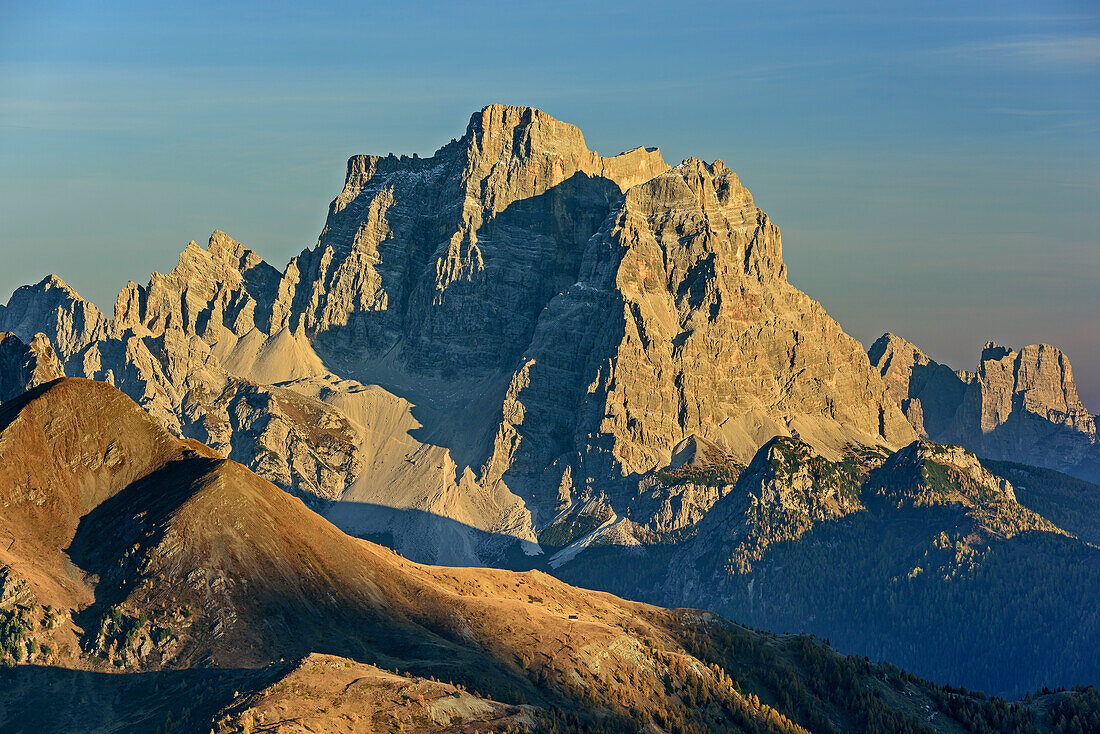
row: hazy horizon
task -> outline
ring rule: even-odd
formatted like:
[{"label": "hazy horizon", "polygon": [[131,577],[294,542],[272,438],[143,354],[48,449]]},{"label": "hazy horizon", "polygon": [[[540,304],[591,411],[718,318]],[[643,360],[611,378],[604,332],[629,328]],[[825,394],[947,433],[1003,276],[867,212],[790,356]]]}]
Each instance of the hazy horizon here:
[{"label": "hazy horizon", "polygon": [[1095,280],[1100,271],[1100,13],[1083,3],[1000,3],[960,12],[954,4],[816,9],[812,4],[640,5],[593,9],[577,3],[524,9],[503,3],[462,10],[443,5],[336,12],[265,4],[225,11],[214,5],[170,4],[151,8],[0,5],[0,250],[0,299],[53,271],[110,315],[115,295],[128,279],[145,284],[151,271],[168,272],[186,243],[221,228],[282,270],[290,256],[316,243],[329,203],[342,186],[346,157],[361,153],[429,154],[464,130],[470,113],[493,101],[534,106],[581,128],[589,147],[607,156],[640,145],[660,147],[669,164],[689,156],[726,161],[782,231],[790,281],[817,300],[865,345],[891,330],[956,369],[973,369],[986,340],[1017,347],[1042,341],[1064,348],[1073,365],[1082,399],[1093,412],[1100,410],[1100,337]]}]

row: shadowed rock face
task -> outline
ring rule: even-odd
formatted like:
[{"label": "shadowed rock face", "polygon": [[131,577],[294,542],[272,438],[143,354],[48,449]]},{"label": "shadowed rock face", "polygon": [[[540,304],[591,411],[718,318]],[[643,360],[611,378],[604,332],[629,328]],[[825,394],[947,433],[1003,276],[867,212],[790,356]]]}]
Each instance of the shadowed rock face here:
[{"label": "shadowed rock face", "polygon": [[50,275],[35,285],[22,286],[14,292],[6,306],[0,306],[0,330],[13,333],[25,342],[30,342],[37,333],[41,332],[47,335],[61,359],[66,360],[88,345],[106,337],[107,323],[101,312],[95,305],[81,299],[75,291],[55,275]]},{"label": "shadowed rock face", "polygon": [[959,376],[944,365],[934,362],[915,346],[888,333],[875,342],[869,352],[870,359],[882,375],[891,394],[918,431],[936,441],[956,443],[989,458],[1026,463],[1052,468],[1095,482],[1100,476],[1100,446],[1095,419],[1079,400],[1069,361],[1061,350],[1048,345],[1029,345],[1018,351],[990,342],[984,346],[976,373]]},{"label": "shadowed rock face", "polygon": [[907,418],[921,435],[942,437],[950,426],[966,388],[964,380],[947,366],[934,362],[913,344],[892,334],[883,334],[868,351],[870,361],[880,372],[891,396],[896,399]]},{"label": "shadowed rock face", "polygon": [[64,370],[47,337],[42,334],[37,334],[28,345],[12,333],[0,332],[0,403],[7,401],[39,385],[64,377]]},{"label": "shadowed rock face", "polygon": [[579,129],[531,108],[492,105],[473,115],[465,133],[427,158],[354,156],[316,246],[291,260],[282,274],[223,232],[215,231],[205,249],[191,243],[168,275],[154,273],[146,287],[131,283],[120,293],[112,321],[78,316],[99,312],[54,278],[21,292],[0,318],[41,325],[65,360],[67,372],[116,384],[175,434],[201,440],[285,488],[327,500],[345,500],[329,514],[346,528],[365,534],[393,532],[380,514],[355,509],[382,506],[453,521],[475,535],[402,532],[405,553],[439,562],[490,563],[504,551],[483,539],[493,535],[535,553],[537,532],[571,512],[615,519],[617,537],[632,543],[693,524],[721,495],[720,485],[654,484],[653,472],[670,464],[675,447],[693,435],[741,466],[773,435],[795,435],[834,459],[848,443],[899,447],[915,435],[856,342],[815,302],[787,283],[779,232],[726,165],[691,159],[670,170],[656,149],[638,148],[609,158],[590,151]]}]

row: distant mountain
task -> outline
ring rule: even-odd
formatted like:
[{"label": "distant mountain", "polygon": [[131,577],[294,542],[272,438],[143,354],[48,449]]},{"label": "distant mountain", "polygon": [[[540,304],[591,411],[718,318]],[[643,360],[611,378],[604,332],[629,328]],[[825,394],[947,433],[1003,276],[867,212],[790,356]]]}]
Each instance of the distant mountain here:
[{"label": "distant mountain", "polygon": [[1017,351],[989,342],[984,347],[975,373],[955,373],[949,368],[932,360],[916,346],[891,334],[884,334],[868,351],[872,363],[881,373],[891,394],[919,433],[937,441],[962,445],[989,459],[1025,463],[1050,468],[1094,482],[1100,481],[1100,443],[1095,418],[1079,400],[1070,362],[1058,348],[1047,345],[1031,345]]},{"label": "distant mountain", "polygon": [[667,611],[568,586],[543,574],[424,566],[405,560],[389,550],[345,535],[294,498],[195,441],[175,439],[122,393],[101,383],[69,378],[45,384],[0,407],[0,522],[11,539],[0,551],[0,655],[12,669],[0,671],[0,729],[37,731],[262,730],[296,721],[297,730],[343,727],[428,730],[665,731],[957,731],[961,722],[996,723],[1004,731],[1053,731],[1056,710],[1087,723],[1100,707],[1094,689],[1057,694],[1018,704],[944,689],[893,668],[841,656],[811,638],[763,634],[691,610]]}]

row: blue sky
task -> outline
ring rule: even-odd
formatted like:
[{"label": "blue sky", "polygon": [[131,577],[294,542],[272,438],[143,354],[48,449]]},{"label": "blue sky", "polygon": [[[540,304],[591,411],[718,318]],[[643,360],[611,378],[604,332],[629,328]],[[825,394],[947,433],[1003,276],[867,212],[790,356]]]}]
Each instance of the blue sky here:
[{"label": "blue sky", "polygon": [[972,368],[986,339],[1016,346],[1045,340],[1069,353],[1087,406],[1100,411],[1100,34],[1100,13],[1095,2],[745,3],[383,3],[315,9],[296,3],[29,3],[0,0],[0,297],[53,271],[109,312],[124,281],[171,269],[185,243],[222,228],[281,268],[292,254],[314,244],[350,154],[401,152],[428,154],[463,131],[470,114],[491,101],[533,105],[581,127],[591,148],[609,155],[638,145],[659,146],[670,163],[690,155],[727,161],[782,230],[791,281],[812,295],[865,344],[890,329],[956,368]]}]

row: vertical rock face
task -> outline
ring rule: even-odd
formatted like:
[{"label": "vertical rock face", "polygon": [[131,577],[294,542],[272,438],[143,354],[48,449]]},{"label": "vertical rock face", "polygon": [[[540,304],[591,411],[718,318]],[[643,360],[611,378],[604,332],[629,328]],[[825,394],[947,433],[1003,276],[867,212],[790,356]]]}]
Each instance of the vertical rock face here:
[{"label": "vertical rock face", "polygon": [[983,433],[991,432],[1008,421],[1015,409],[1021,409],[1054,424],[1084,433],[1095,433],[1095,420],[1079,400],[1069,361],[1061,350],[1045,344],[1027,346],[1017,352],[989,341],[984,347],[976,375],[964,398],[964,405],[978,402],[980,409],[972,413],[964,411],[965,421],[956,430],[965,431],[971,427],[969,415],[978,415],[978,426]]},{"label": "vertical rock face", "polygon": [[1069,360],[1059,349],[1048,345],[1029,345],[1018,351],[989,342],[984,346],[976,373],[959,376],[947,367],[931,360],[913,345],[888,333],[879,339],[868,352],[872,362],[881,373],[892,395],[918,431],[936,441],[959,444],[985,457],[1026,463],[1057,469],[1095,482],[1100,476],[1100,446],[1095,419],[1079,400]]},{"label": "vertical rock face", "polygon": [[797,433],[834,457],[849,442],[898,446],[912,439],[913,432],[867,361],[860,344],[843,333],[821,306],[787,283],[778,230],[721,161],[709,165],[693,158],[631,191],[587,247],[579,281],[549,303],[510,386],[489,472],[499,472],[513,489],[530,486],[546,506],[562,473],[549,477],[545,467],[571,465],[572,482],[590,494],[612,486],[629,492],[630,479],[668,463],[674,447],[690,434],[715,443],[745,464],[771,436]]},{"label": "vertical rock face", "polygon": [[43,334],[37,334],[28,345],[12,333],[0,332],[0,403],[7,401],[30,389],[65,376],[64,370],[48,338]]},{"label": "vertical rock face", "polygon": [[870,361],[880,372],[891,396],[898,402],[902,410],[917,431],[924,436],[943,437],[949,428],[966,388],[966,382],[948,367],[932,360],[913,344],[888,332],[878,339],[868,351]]},{"label": "vertical rock face", "polygon": [[968,385],[947,438],[993,459],[1021,461],[1057,469],[1094,481],[1100,478],[1100,438],[1097,434],[1095,417],[1090,414],[1079,399],[1069,361],[1059,349],[1048,345],[1029,345],[1017,352],[990,342],[984,347],[975,379]]}]

